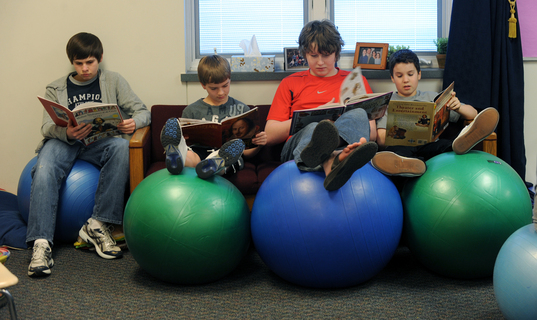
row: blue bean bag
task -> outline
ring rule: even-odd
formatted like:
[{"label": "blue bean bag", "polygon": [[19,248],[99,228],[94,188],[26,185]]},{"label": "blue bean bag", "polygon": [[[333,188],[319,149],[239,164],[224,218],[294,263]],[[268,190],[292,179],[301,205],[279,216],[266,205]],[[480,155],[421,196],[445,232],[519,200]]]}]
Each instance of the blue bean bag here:
[{"label": "blue bean bag", "polygon": [[26,224],[19,212],[18,205],[17,196],[6,191],[0,190],[0,246],[6,246],[14,248],[25,249],[28,247],[26,243],[26,231],[27,229]]}]

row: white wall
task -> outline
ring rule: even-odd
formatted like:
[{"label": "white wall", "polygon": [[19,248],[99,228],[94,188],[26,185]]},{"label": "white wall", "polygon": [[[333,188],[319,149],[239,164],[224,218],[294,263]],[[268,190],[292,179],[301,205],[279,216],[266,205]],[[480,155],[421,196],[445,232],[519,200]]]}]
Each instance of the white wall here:
[{"label": "white wall", "polygon": [[[206,94],[198,83],[181,83],[180,74],[185,72],[184,19],[183,1],[171,0],[146,1],[138,0],[105,0],[81,1],[59,0],[54,1],[0,0],[0,110],[4,113],[0,130],[0,187],[16,194],[20,173],[31,158],[35,156],[34,149],[41,139],[40,128],[42,113],[42,107],[35,96],[43,95],[47,84],[72,70],[65,52],[65,46],[70,36],[82,31],[90,32],[99,36],[104,46],[103,68],[120,72],[129,82],[141,99],[149,106],[156,104],[188,104]],[[257,82],[242,82],[234,81],[231,91],[232,96],[248,104],[270,104],[278,82],[263,81]],[[537,112],[529,107],[536,97],[537,78],[533,76],[537,70],[537,63],[526,61],[526,133],[532,124],[528,119],[537,119]],[[528,181],[535,182],[535,139],[526,134],[526,143],[528,163]],[[371,80],[370,84],[375,92],[394,90],[390,80]],[[441,90],[441,80],[424,80],[419,84],[422,90]],[[351,68],[342,62],[342,68]]]}]

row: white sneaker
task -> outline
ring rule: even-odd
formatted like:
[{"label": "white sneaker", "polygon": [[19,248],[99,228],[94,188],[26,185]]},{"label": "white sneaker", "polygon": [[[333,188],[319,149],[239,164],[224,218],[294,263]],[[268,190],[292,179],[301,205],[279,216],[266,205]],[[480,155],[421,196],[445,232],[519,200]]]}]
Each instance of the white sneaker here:
[{"label": "white sneaker", "polygon": [[499,121],[499,113],[495,108],[489,107],[479,113],[471,123],[465,127],[463,129],[456,139],[453,141],[452,148],[456,154],[462,155],[468,152],[476,145],[494,132]]},{"label": "white sneaker", "polygon": [[121,257],[123,253],[120,248],[116,246],[116,242],[112,236],[111,231],[112,226],[105,224],[98,228],[91,229],[89,225],[90,218],[84,225],[79,232],[79,236],[85,241],[94,245],[97,252],[102,258],[107,259],[112,259]]},{"label": "white sneaker", "polygon": [[52,253],[51,249],[49,245],[44,243],[39,243],[34,245],[32,258],[28,270],[28,276],[35,277],[46,276],[51,274],[50,268],[52,268],[54,264],[52,257]]},{"label": "white sneaker", "polygon": [[207,158],[198,163],[196,167],[196,172],[198,176],[203,179],[207,179],[212,176],[221,172],[224,172],[225,168],[230,166],[236,163],[240,159],[245,148],[244,142],[240,139],[233,139],[223,144],[221,148],[218,151],[218,155],[210,158]]}]

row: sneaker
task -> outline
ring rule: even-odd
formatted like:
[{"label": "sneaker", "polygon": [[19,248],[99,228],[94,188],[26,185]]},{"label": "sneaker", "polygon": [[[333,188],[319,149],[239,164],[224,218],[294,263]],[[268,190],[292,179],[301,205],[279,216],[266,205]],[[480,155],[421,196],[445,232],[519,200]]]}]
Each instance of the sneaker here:
[{"label": "sneaker", "polygon": [[[237,173],[237,171],[239,171],[243,169],[245,165],[242,156],[237,160],[237,162],[228,167],[226,167],[225,171],[226,175],[228,172],[229,174],[232,168],[233,172],[233,173]],[[228,171],[229,169],[229,172]]]},{"label": "sneaker", "polygon": [[240,139],[233,139],[223,144],[221,148],[218,151],[218,155],[214,157],[205,159],[198,163],[196,167],[196,172],[198,176],[203,179],[206,179],[220,172],[226,168],[236,163],[240,159],[245,148],[244,142]]},{"label": "sneaker", "polygon": [[177,175],[181,173],[183,168],[183,161],[178,147],[181,142],[182,132],[178,119],[174,118],[169,118],[166,122],[161,131],[160,139],[166,154],[166,166],[169,172],[174,175]]},{"label": "sneaker", "polygon": [[390,176],[415,177],[421,176],[425,173],[426,169],[426,165],[422,160],[415,158],[410,158],[401,156],[389,151],[384,151],[376,153],[371,162],[372,166],[379,171],[384,174]]},{"label": "sneaker", "polygon": [[40,243],[35,245],[34,244],[32,258],[28,270],[28,276],[35,277],[46,276],[51,274],[50,268],[52,268],[54,264],[52,257],[52,252],[50,247],[48,244]]},{"label": "sneaker", "polygon": [[460,155],[466,153],[476,145],[487,137],[495,130],[499,120],[499,113],[495,108],[489,107],[479,113],[471,123],[465,127],[453,142],[452,147],[455,153]]},{"label": "sneaker", "polygon": [[102,258],[107,259],[112,259],[121,257],[123,253],[120,248],[116,246],[116,242],[112,236],[111,232],[112,226],[104,224],[99,228],[91,229],[89,226],[89,219],[81,229],[79,233],[80,238],[86,242],[94,245],[97,252]]}]

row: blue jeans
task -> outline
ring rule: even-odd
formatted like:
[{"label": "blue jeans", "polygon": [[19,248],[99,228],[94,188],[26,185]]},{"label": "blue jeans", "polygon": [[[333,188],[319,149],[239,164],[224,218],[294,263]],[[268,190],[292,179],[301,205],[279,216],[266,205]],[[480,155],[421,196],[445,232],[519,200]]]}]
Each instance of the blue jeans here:
[{"label": "blue jeans", "polygon": [[68,175],[75,161],[80,159],[96,165],[100,170],[99,180],[95,196],[95,204],[93,210],[92,218],[106,223],[121,224],[123,219],[125,190],[129,175],[129,141],[121,138],[106,138],[86,146],[78,142],[71,145],[57,139],[51,139],[45,142],[38,155],[36,164],[32,169],[32,181],[26,242],[31,242],[37,239],[45,239],[52,243],[55,230],[56,216],[59,198],[59,191],[63,182]]},{"label": "blue jeans", "polygon": [[[351,144],[355,142],[359,142],[363,136],[369,142],[370,130],[369,121],[365,110],[358,108],[342,114],[334,123],[338,131],[340,136],[347,144]],[[309,124],[294,135],[286,142],[282,150],[281,157],[281,161],[285,162],[290,160],[294,160],[300,170],[307,171],[318,171],[322,169],[321,166],[310,168],[305,166],[300,157],[301,153],[311,140],[313,132],[318,123],[314,122]]]}]

